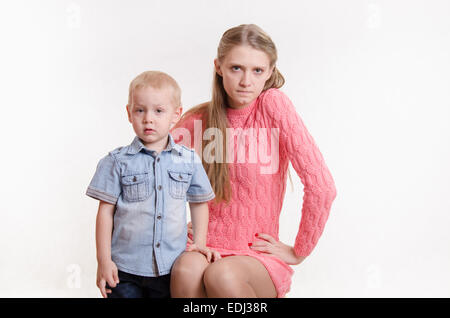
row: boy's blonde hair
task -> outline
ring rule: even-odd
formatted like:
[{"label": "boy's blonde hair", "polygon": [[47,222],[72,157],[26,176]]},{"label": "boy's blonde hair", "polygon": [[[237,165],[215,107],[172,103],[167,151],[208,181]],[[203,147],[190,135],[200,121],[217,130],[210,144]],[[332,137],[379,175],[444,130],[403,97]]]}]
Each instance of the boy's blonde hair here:
[{"label": "boy's blonde hair", "polygon": [[149,86],[150,86],[156,89],[163,89],[168,87],[172,88],[173,95],[172,96],[174,104],[176,108],[181,106],[181,90],[178,84],[174,78],[163,72],[157,71],[147,71],[140,74],[130,83],[129,90],[128,104],[131,108],[133,104],[133,95],[135,90]]}]

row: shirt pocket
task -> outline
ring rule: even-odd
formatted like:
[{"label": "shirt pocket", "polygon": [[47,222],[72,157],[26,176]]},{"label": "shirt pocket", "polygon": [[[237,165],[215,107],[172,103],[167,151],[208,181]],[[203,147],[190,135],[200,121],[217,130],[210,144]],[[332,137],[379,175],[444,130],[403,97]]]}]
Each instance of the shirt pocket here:
[{"label": "shirt pocket", "polygon": [[179,172],[171,170],[168,170],[169,180],[169,192],[171,196],[175,199],[184,199],[192,178],[192,173],[186,172]]},{"label": "shirt pocket", "polygon": [[133,174],[122,177],[122,183],[123,197],[125,201],[132,202],[144,201],[151,195],[150,178],[148,173],[140,173],[138,174]]}]

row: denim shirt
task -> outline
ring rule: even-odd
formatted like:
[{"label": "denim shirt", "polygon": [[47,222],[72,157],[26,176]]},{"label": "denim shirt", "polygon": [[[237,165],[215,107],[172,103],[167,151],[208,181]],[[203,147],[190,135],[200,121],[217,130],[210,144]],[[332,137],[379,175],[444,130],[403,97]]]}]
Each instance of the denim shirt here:
[{"label": "denim shirt", "polygon": [[145,148],[140,139],[136,136],[129,146],[117,148],[101,159],[97,166],[94,176],[88,187],[86,195],[115,205],[114,224],[111,246],[111,254],[112,260],[121,271],[137,275],[151,277],[168,274],[176,258],[185,250],[187,241],[186,202],[207,202],[215,197],[207,175],[196,152],[182,145],[176,144],[169,133],[169,142],[167,147],[158,154]]}]

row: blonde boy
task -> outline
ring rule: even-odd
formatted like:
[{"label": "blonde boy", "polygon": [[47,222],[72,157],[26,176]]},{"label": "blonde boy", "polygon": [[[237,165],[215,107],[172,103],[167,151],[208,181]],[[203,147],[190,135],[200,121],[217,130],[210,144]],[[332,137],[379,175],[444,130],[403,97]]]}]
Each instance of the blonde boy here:
[{"label": "blonde boy", "polygon": [[132,125],[136,136],[130,145],[117,148],[101,159],[86,194],[100,201],[97,217],[96,230],[97,259],[98,263],[97,284],[103,297],[146,297],[161,298],[170,297],[170,270],[175,260],[186,248],[187,235],[186,216],[186,202],[189,201],[194,232],[194,250],[203,253],[209,261],[220,258],[219,254],[206,248],[206,238],[208,219],[208,209],[207,202],[215,197],[214,193],[198,156],[195,151],[174,143],[169,131],[172,125],[178,121],[182,113],[181,100],[181,91],[175,80],[167,74],[156,71],[147,71],[138,76],[130,83],[128,103],[126,107],[129,121]]}]

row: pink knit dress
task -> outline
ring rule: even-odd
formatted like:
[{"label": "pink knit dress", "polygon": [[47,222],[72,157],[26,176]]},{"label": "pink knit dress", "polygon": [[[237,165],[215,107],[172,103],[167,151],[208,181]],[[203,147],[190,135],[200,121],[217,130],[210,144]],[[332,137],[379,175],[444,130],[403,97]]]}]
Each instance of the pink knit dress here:
[{"label": "pink knit dress", "polygon": [[[279,89],[272,88],[263,92],[247,107],[240,109],[227,108],[229,127],[240,128],[244,131],[267,131],[267,154],[273,146],[270,141],[271,128],[278,128],[279,162],[271,165],[277,169],[267,169],[267,162],[253,161],[246,156],[246,160],[239,159],[238,150],[234,155],[234,160],[228,164],[232,193],[231,202],[217,204],[212,201],[208,202],[210,217],[208,229],[207,245],[216,250],[224,257],[234,255],[246,255],[258,259],[266,268],[276,288],[278,297],[284,297],[290,288],[293,271],[291,267],[277,257],[264,253],[251,250],[247,243],[255,241],[255,233],[266,233],[279,240],[279,216],[281,211],[286,188],[287,171],[289,160],[299,176],[304,186],[303,206],[301,212],[301,220],[294,247],[296,255],[308,256],[316,245],[323,231],[333,201],[336,196],[336,191],[334,181],[317,146],[302,121],[289,98]],[[200,115],[191,115],[176,127],[188,128],[192,140],[185,140],[181,137],[174,136],[174,141],[194,149],[194,120],[201,120]],[[249,151],[249,138],[245,138],[245,150]],[[202,135],[196,133],[197,143],[201,144]]]}]

